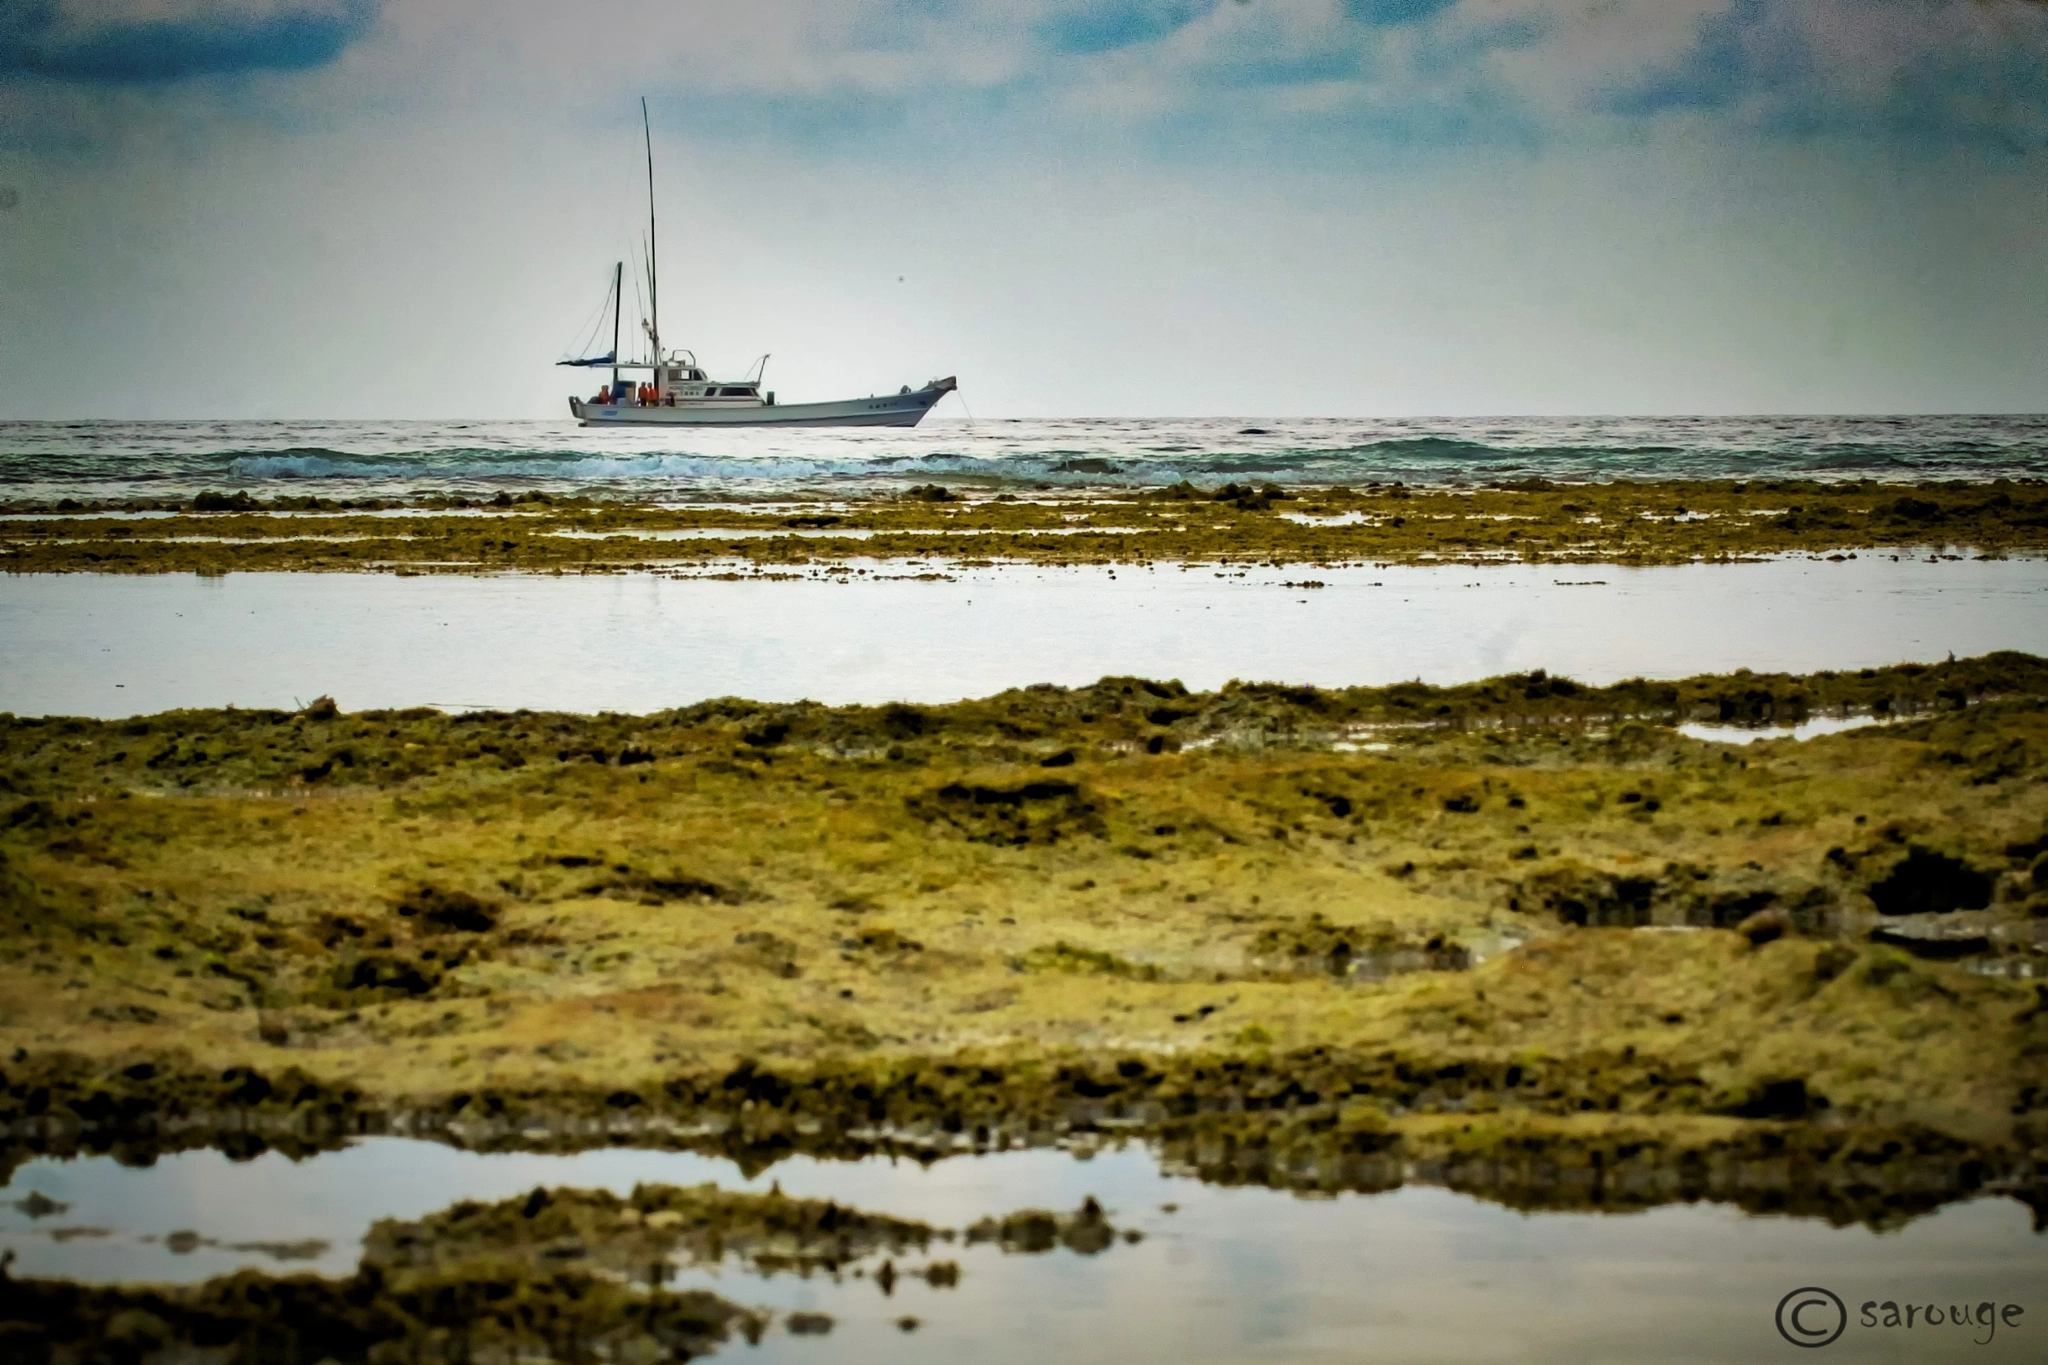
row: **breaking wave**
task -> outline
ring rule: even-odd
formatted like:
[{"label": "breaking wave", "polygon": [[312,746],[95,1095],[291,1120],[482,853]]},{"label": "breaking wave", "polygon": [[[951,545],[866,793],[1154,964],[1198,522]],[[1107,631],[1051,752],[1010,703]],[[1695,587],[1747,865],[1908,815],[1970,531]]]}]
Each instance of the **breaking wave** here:
[{"label": "breaking wave", "polygon": [[1422,485],[1537,479],[1556,481],[1793,478],[1895,480],[2048,476],[2048,418],[1785,418],[1325,420],[1037,421],[971,422],[936,420],[912,430],[631,431],[575,428],[563,422],[451,423],[124,423],[0,424],[0,483],[17,495],[149,496],[218,486],[281,494],[359,497],[526,489],[663,498],[762,498],[824,492],[842,495],[939,480],[1003,487],[1131,487],[1257,481],[1334,485],[1400,482]]}]

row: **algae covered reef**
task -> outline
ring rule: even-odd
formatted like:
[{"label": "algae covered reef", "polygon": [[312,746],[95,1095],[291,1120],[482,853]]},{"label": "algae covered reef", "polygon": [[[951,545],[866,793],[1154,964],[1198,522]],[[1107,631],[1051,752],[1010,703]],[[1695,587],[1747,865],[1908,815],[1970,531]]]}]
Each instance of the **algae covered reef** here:
[{"label": "algae covered reef", "polygon": [[[1523,1205],[1617,1207],[1700,1197],[1879,1223],[1992,1187],[2048,1207],[2038,1166],[2048,1134],[2048,943],[2048,661],[2005,653],[1947,664],[1792,677],[1744,674],[1593,688],[1535,673],[1453,688],[1312,689],[1239,684],[1211,694],[1139,679],[1024,689],[946,707],[769,706],[728,699],[650,716],[410,712],[180,712],[123,721],[0,719],[0,1113],[11,1161],[36,1152],[315,1149],[367,1132],[404,1132],[487,1149],[643,1143],[728,1153],[758,1167],[790,1152],[952,1151],[1136,1137],[1205,1179],[1364,1190],[1428,1178]],[[1673,722],[1858,713],[1898,719],[1819,739],[1736,745],[1684,737]]]},{"label": "algae covered reef", "polygon": [[1338,564],[1519,561],[1659,564],[1791,553],[2034,553],[2048,548],[2048,488],[2036,480],[1905,484],[1787,480],[1573,484],[1528,481],[1456,488],[1373,485],[1357,489],[1230,484],[1097,493],[958,491],[926,484],[894,497],[686,507],[531,493],[479,502],[439,497],[407,506],[205,493],[187,502],[12,504],[0,528],[0,568],[12,572],[222,573],[235,571],[598,572],[638,569],[718,573],[786,571],[794,566],[911,559],[1088,563]]}]

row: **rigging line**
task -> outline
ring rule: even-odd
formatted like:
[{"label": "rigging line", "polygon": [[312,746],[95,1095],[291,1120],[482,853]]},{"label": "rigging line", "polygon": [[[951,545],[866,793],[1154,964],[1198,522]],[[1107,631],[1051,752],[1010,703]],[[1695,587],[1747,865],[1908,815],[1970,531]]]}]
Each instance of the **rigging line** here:
[{"label": "rigging line", "polygon": [[[614,310],[618,284],[617,274],[615,270],[612,280],[608,282],[605,295],[592,322],[591,336],[586,354],[595,354],[594,347],[601,342],[605,311]],[[616,339],[610,349],[616,359]]]},{"label": "rigging line", "polygon": [[616,286],[615,282],[608,284],[604,298],[588,321],[576,334],[580,339],[578,347],[574,352],[565,352],[564,357],[589,355],[599,336],[603,321],[603,315],[612,302],[612,295]]}]

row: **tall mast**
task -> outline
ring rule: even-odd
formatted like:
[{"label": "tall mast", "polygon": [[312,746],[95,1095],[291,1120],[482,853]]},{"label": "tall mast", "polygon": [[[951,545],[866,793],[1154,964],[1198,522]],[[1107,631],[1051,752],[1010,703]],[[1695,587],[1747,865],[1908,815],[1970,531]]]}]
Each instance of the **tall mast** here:
[{"label": "tall mast", "polygon": [[615,265],[615,279],[613,291],[614,303],[614,342],[611,353],[613,364],[612,392],[615,396],[620,388],[619,355],[623,265],[622,261]]},{"label": "tall mast", "polygon": [[658,368],[662,359],[659,337],[658,309],[657,250],[655,231],[654,178],[651,144],[651,128],[645,96],[641,100],[643,112],[643,130],[645,138],[649,197],[648,273],[649,281],[650,331],[654,352],[653,359]]}]

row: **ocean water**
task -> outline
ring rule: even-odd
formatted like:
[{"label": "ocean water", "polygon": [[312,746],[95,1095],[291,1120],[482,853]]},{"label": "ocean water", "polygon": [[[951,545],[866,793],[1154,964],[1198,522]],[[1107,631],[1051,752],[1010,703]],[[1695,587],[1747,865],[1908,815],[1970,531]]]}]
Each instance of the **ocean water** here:
[{"label": "ocean water", "polygon": [[1801,477],[1903,481],[2048,476],[2048,416],[1655,418],[976,420],[943,410],[916,429],[642,431],[580,428],[567,420],[432,422],[149,422],[0,423],[0,499],[186,496],[202,488],[245,489],[258,496],[397,497],[434,492],[481,494],[528,489],[684,501],[849,495],[931,481],[1009,488],[1103,488],[1255,480],[1336,486],[1388,480],[1431,486],[1538,477],[1563,480]]}]

